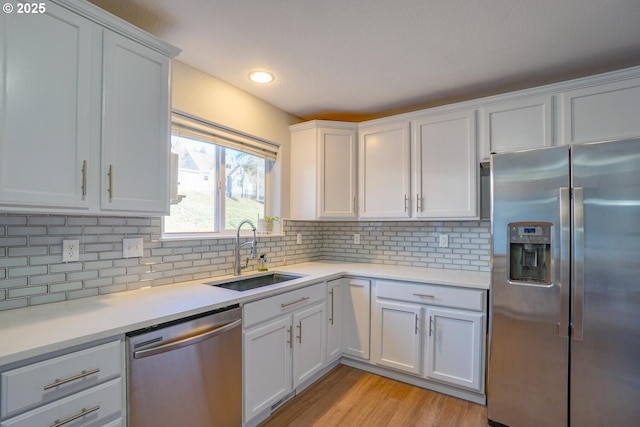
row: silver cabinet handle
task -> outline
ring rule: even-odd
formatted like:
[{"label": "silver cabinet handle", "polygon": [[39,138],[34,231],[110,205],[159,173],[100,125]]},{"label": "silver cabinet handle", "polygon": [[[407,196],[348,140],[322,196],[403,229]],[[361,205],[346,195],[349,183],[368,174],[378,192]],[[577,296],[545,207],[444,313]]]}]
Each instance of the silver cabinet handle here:
[{"label": "silver cabinet handle", "polygon": [[407,212],[408,208],[408,198],[406,194],[404,196],[404,211]]},{"label": "silver cabinet handle", "polygon": [[108,186],[109,200],[111,201],[113,198],[113,165],[109,165],[108,174]]},{"label": "silver cabinet handle", "polygon": [[413,293],[413,295],[419,297],[424,298],[435,299],[435,295],[425,294],[417,293]]},{"label": "silver cabinet handle", "polygon": [[299,303],[310,299],[310,297],[303,297],[299,299],[291,302],[281,304],[281,308],[283,308]]},{"label": "silver cabinet handle", "polygon": [[286,332],[288,337],[287,340],[287,344],[289,344],[289,347],[292,348],[292,329],[293,328],[289,327]]},{"label": "silver cabinet handle", "polygon": [[299,321],[298,325],[297,326],[298,330],[298,334],[297,338],[298,338],[300,345],[302,342],[302,321]]},{"label": "silver cabinet handle", "polygon": [[82,172],[82,188],[81,186],[82,191],[82,195],[83,197],[87,195],[87,161],[85,160],[83,161]]},{"label": "silver cabinet handle", "polygon": [[560,288],[560,303],[558,329],[558,335],[561,337],[569,337],[569,330],[570,278],[570,272],[571,268],[570,263],[570,209],[570,190],[567,186],[559,189],[559,233],[560,237],[559,242],[559,279],[558,284]]},{"label": "silver cabinet handle", "polygon": [[329,293],[331,297],[331,312],[329,320],[332,326],[334,323],[334,289],[330,289]]},{"label": "silver cabinet handle", "polygon": [[433,328],[433,316],[430,316],[430,335],[432,334]]},{"label": "silver cabinet handle", "polygon": [[161,353],[163,353],[197,343],[211,338],[217,335],[221,334],[241,325],[242,321],[243,320],[239,319],[223,325],[215,329],[196,335],[155,347],[137,351],[133,353],[134,359],[137,359],[150,356]]},{"label": "silver cabinet handle", "polygon": [[60,427],[73,421],[91,413],[99,410],[100,406],[98,405],[96,406],[88,409],[84,408],[78,413],[74,415],[63,420],[55,420],[51,427]]},{"label": "silver cabinet handle", "polygon": [[57,379],[52,383],[44,386],[43,388],[45,391],[56,387],[76,380],[81,379],[94,374],[100,372],[100,368],[96,368],[89,370],[84,370],[80,373],[64,379]]},{"label": "silver cabinet handle", "polygon": [[416,194],[416,212],[420,212],[422,209],[421,203],[421,199],[419,194]]},{"label": "silver cabinet handle", "polygon": [[415,334],[418,334],[418,314],[416,314],[415,317]]},{"label": "silver cabinet handle", "polygon": [[584,300],[584,236],[585,232],[584,221],[584,195],[583,188],[579,187],[574,187],[574,194],[573,218],[574,224],[573,243],[572,270],[571,275],[572,279],[573,297],[573,340],[579,341],[583,341],[583,322]]}]

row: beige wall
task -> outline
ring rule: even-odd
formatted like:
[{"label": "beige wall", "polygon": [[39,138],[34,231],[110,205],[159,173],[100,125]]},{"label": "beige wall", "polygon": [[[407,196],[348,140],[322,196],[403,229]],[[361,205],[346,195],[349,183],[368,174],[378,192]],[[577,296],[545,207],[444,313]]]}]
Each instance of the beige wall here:
[{"label": "beige wall", "polygon": [[280,144],[280,151],[279,162],[280,170],[275,183],[280,193],[281,207],[275,207],[271,212],[287,218],[289,214],[290,150],[290,134],[288,126],[300,122],[300,119],[277,108],[261,100],[214,77],[178,61],[174,61],[172,67],[172,108],[245,133]]}]

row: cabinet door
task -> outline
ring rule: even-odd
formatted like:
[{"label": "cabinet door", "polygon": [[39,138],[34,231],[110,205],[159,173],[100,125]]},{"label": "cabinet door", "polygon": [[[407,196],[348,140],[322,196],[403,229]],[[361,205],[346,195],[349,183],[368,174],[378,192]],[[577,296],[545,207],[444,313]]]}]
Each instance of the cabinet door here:
[{"label": "cabinet door", "polygon": [[342,332],[342,343],[343,353],[349,355],[369,360],[370,354],[370,281],[361,279],[349,279],[343,288],[344,292]]},{"label": "cabinet door", "polygon": [[357,145],[356,132],[344,129],[319,129],[319,158],[320,162],[319,167],[320,174],[319,185],[319,194],[320,218],[356,218],[356,151]]},{"label": "cabinet door", "polygon": [[484,314],[450,309],[443,309],[428,307],[427,312],[428,326],[425,331],[426,335],[425,358],[425,377],[431,379],[481,392],[484,390],[484,365],[483,354],[485,337],[484,332]]},{"label": "cabinet door", "polygon": [[169,60],[166,56],[105,29],[104,38],[104,113],[102,147],[102,191],[101,206],[102,210],[156,214],[168,214],[169,182],[168,170],[169,148]]},{"label": "cabinet door", "polygon": [[376,315],[374,321],[372,334],[374,339],[373,346],[373,360],[376,364],[415,374],[420,374],[420,365],[421,337],[420,330],[422,323],[422,312],[421,307],[417,305],[377,300],[376,305]]},{"label": "cabinet door", "polygon": [[640,77],[632,79],[597,85],[571,91],[567,91],[562,94],[563,124],[564,144],[568,144],[640,137]]},{"label": "cabinet door", "polygon": [[89,163],[91,154],[90,145],[92,140],[91,113],[98,113],[92,106],[92,39],[94,27],[91,22],[48,1],[45,14],[0,14],[0,142],[0,202],[3,206],[54,207],[83,210],[89,207],[85,199],[87,167],[98,167]]},{"label": "cabinet door", "polygon": [[292,390],[291,363],[292,334],[290,317],[286,317],[255,328],[245,332],[243,338],[244,370],[244,417],[245,422],[287,395]]},{"label": "cabinet door", "polygon": [[315,373],[321,370],[324,365],[326,331],[324,327],[325,321],[325,302],[300,311],[293,315],[294,342],[293,343],[293,387],[296,388]]},{"label": "cabinet door", "polygon": [[411,212],[410,201],[410,153],[409,122],[401,122],[388,125],[361,129],[359,139],[359,217],[364,218],[375,218],[386,219],[410,217]]},{"label": "cabinet door", "polygon": [[482,158],[488,160],[491,152],[500,152],[539,148],[553,145],[552,134],[553,129],[552,116],[552,95],[500,103],[483,107],[482,112],[483,133],[482,138]]},{"label": "cabinet door", "polygon": [[317,204],[319,197],[317,193],[319,174],[318,166],[317,129],[311,122],[291,126],[291,158],[290,167],[291,171],[290,188],[290,219],[297,220],[316,220],[319,212]]},{"label": "cabinet door", "polygon": [[435,218],[478,218],[477,178],[476,137],[475,111],[464,112],[428,117],[416,121],[414,125],[414,175],[415,189],[413,209],[416,217]]},{"label": "cabinet door", "polygon": [[328,291],[327,308],[327,362],[330,362],[340,357],[342,352],[341,340],[343,324],[343,299],[344,279],[335,279],[327,282]]}]

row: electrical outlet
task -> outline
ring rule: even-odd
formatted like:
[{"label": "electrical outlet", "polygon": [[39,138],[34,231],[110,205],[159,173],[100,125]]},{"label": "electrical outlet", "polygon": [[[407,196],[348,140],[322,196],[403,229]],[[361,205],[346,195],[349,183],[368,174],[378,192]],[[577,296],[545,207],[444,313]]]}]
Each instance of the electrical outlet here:
[{"label": "electrical outlet", "polygon": [[68,262],[79,261],[79,240],[63,240],[62,249],[62,262]]},{"label": "electrical outlet", "polygon": [[359,244],[361,243],[360,234],[356,234],[358,233],[354,234],[353,239],[353,243],[355,244]]},{"label": "electrical outlet", "polygon": [[443,234],[439,235],[439,247],[443,248],[447,248],[449,245],[449,236],[446,234]]},{"label": "electrical outlet", "polygon": [[301,233],[297,233],[296,238],[296,243],[298,244],[302,244],[302,235]]},{"label": "electrical outlet", "polygon": [[123,241],[123,258],[139,257],[143,256],[143,238],[124,238]]}]

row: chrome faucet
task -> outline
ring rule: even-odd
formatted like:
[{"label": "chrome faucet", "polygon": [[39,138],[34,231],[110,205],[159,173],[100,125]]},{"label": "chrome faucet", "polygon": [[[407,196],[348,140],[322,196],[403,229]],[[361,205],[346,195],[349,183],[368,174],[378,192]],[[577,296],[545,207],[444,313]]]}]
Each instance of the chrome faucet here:
[{"label": "chrome faucet", "polygon": [[[235,251],[234,273],[235,277],[240,275],[242,269],[247,267],[247,265],[241,266],[240,257],[240,249],[248,245],[251,245],[250,258],[256,258],[257,250],[256,228],[252,222],[248,220],[243,220],[239,225],[236,232]],[[240,230],[245,223],[251,226],[253,233],[253,239],[242,244],[239,243],[240,239]],[[247,259],[247,263],[248,265],[248,258]]]}]

